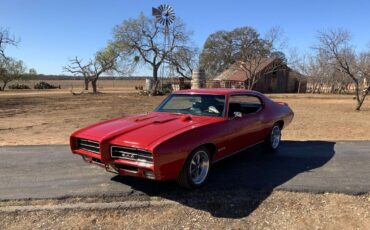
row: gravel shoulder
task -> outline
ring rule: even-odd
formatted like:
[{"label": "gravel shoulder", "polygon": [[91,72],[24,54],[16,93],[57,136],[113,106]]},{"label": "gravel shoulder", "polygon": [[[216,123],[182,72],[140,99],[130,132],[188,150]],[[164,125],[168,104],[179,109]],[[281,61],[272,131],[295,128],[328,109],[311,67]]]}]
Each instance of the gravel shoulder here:
[{"label": "gravel shoulder", "polygon": [[[121,207],[80,209],[82,208],[33,211],[0,212],[0,225],[4,229],[137,229],[261,229],[367,229],[370,224],[370,194],[355,196],[328,193],[322,194],[299,193],[278,191],[267,194],[263,191],[235,191],[230,193],[212,194],[206,198],[197,196],[196,192],[186,201],[194,205],[184,205],[180,203],[169,203],[165,200],[158,198],[154,198],[159,205],[146,205],[142,207],[137,206],[133,208]],[[72,200],[60,201],[65,205]],[[113,201],[106,200],[107,204],[112,201],[117,203],[117,199]],[[50,204],[45,203],[51,208],[54,204]],[[148,201],[138,201],[144,204]],[[38,200],[39,204],[44,201]],[[263,198],[263,202],[258,202]],[[0,206],[5,204],[0,202]]]}]

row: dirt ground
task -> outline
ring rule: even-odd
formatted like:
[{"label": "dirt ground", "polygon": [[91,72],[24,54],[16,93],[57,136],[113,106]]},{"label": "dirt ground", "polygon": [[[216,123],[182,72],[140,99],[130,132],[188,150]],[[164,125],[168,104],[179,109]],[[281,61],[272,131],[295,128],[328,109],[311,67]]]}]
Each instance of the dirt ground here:
[{"label": "dirt ground", "polygon": [[[65,90],[17,92],[11,91],[0,93],[0,146],[8,145],[67,144],[69,136],[74,130],[99,121],[115,117],[152,111],[165,97],[154,97],[138,96],[134,92],[123,89],[124,93],[116,92],[102,93],[97,95],[87,94],[75,96]],[[308,94],[284,94],[282,95],[270,95],[274,100],[286,102],[290,105],[295,113],[295,117],[292,123],[283,133],[283,138],[291,140],[370,140],[370,100],[365,101],[362,112],[354,111],[355,103],[351,96],[314,95]]]},{"label": "dirt ground", "polygon": [[68,143],[69,135],[75,130],[89,124],[115,117],[151,111],[164,97],[143,97],[137,96],[133,93],[103,93],[96,95],[90,94],[86,94],[75,96],[65,91],[59,92],[53,91],[49,93],[31,92],[26,92],[23,94],[9,94],[0,95],[0,145],[23,145],[46,144],[64,144]]},{"label": "dirt ground", "polygon": [[[0,229],[139,229],[280,229],[370,229],[370,195],[353,196],[338,194],[315,194],[275,191],[261,199],[259,197],[264,196],[263,192],[255,191],[247,195],[250,199],[241,203],[230,201],[230,197],[235,197],[235,194],[223,194],[206,198],[197,206],[179,204],[160,207],[152,207],[133,209],[103,210],[36,211],[28,212],[0,213]],[[92,123],[119,116],[148,112],[154,109],[165,97],[150,97],[138,96],[131,90],[106,91],[97,95],[87,94],[73,96],[68,90],[14,92],[16,91],[0,92],[0,145],[66,144],[71,132]],[[370,140],[370,100],[365,101],[362,112],[354,111],[355,103],[351,96],[313,95],[281,94],[283,95],[270,95],[273,100],[287,102],[295,112],[294,122],[283,131],[283,139],[290,140]],[[0,203],[0,207],[14,205],[13,201]],[[214,215],[218,212],[224,215]]]},{"label": "dirt ground", "polygon": [[70,210],[21,212],[5,213],[0,213],[0,226],[6,229],[369,229],[370,223],[370,195],[353,196],[338,194],[313,194],[275,191],[260,203],[260,196],[266,197],[263,192],[257,193],[236,191],[247,199],[240,201],[232,198],[235,194],[222,194],[211,196],[205,200],[196,199],[188,202],[198,202],[198,205],[186,205],[178,204],[163,206],[128,209],[82,210]]}]

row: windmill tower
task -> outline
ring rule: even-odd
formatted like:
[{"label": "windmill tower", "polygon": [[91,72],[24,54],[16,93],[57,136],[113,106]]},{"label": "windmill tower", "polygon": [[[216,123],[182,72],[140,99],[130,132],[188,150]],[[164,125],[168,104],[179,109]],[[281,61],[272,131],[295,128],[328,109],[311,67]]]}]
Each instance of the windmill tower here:
[{"label": "windmill tower", "polygon": [[[157,22],[163,26],[164,39],[163,46],[164,48],[163,53],[166,53],[170,48],[170,36],[169,29],[170,25],[174,22],[175,18],[175,14],[173,9],[170,5],[164,4],[163,4],[156,8],[152,7],[152,16],[154,16]],[[162,65],[161,74],[160,72],[161,85],[160,85],[162,90],[163,88],[163,79],[165,76],[166,68],[169,75],[171,77],[173,77],[173,68],[171,67],[171,63],[169,62],[164,61]]]}]

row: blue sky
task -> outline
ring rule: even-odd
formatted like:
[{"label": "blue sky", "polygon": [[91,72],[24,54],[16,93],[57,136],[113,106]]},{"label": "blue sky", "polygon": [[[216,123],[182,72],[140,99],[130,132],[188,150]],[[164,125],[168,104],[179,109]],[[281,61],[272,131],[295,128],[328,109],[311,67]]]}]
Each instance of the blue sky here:
[{"label": "blue sky", "polygon": [[[208,35],[218,30],[230,30],[236,27],[245,26],[251,26],[257,29],[262,34],[274,25],[282,28],[290,48],[296,47],[302,52],[308,51],[315,41],[315,33],[320,29],[341,27],[351,31],[355,45],[359,49],[364,49],[368,47],[370,40],[370,1],[351,1],[297,0],[293,1],[279,0],[250,1],[246,0],[236,1],[231,0],[225,1],[195,1],[191,0],[181,1],[124,0],[104,0],[99,1],[91,0],[0,0],[0,27],[9,29],[13,34],[22,40],[17,48],[10,47],[6,50],[8,55],[24,60],[28,68],[36,68],[38,73],[49,74],[62,74],[62,66],[68,63],[68,59],[77,55],[85,59],[89,58],[98,50],[104,47],[107,41],[112,38],[112,28],[127,18],[137,17],[142,12],[149,16],[151,12],[151,7],[166,3],[173,6],[177,16],[181,17],[186,24],[189,30],[193,31],[193,40],[201,49]],[[136,73],[145,73],[145,70],[140,70]]]}]

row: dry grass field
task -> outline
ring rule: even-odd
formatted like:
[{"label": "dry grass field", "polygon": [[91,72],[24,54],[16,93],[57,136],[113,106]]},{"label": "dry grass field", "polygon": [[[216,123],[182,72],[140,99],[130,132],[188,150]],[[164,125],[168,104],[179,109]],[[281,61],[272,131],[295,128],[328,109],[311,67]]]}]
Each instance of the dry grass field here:
[{"label": "dry grass field", "polygon": [[[135,229],[139,228],[148,229],[166,228],[171,229],[226,229],[350,229],[369,229],[370,223],[370,195],[354,196],[335,194],[314,194],[277,191],[272,193],[253,212],[241,218],[221,218],[213,216],[208,212],[179,204],[171,206],[113,210],[93,210],[48,211],[0,213],[0,229],[22,229],[26,228],[39,229],[110,229],[114,228]],[[64,144],[68,143],[70,133],[89,124],[114,117],[151,111],[164,97],[152,97],[138,96],[129,88],[117,88],[113,90],[104,90],[98,95],[86,94],[74,96],[66,89],[50,91],[12,91],[0,92],[0,145],[19,145]],[[283,138],[293,140],[370,140],[370,99],[364,103],[363,111],[359,112],[354,111],[354,102],[351,96],[296,94],[269,95],[273,100],[287,102],[295,112],[295,117],[292,123],[283,133]],[[234,211],[244,212],[250,207],[246,204],[236,206]],[[229,207],[222,203],[214,207],[226,211]],[[0,206],[6,206],[10,203],[0,201]],[[225,200],[219,196],[219,201]]]},{"label": "dry grass field", "polygon": [[164,98],[162,97],[141,97],[134,94],[120,93],[103,93],[96,95],[90,94],[86,94],[75,96],[66,91],[58,91],[46,92],[27,92],[16,95],[12,94],[8,95],[0,95],[0,117],[1,121],[0,126],[0,145],[21,145],[44,144],[66,144],[72,131],[92,123],[114,117],[137,113],[141,113],[152,110],[156,104]]},{"label": "dry grass field", "polygon": [[[155,107],[165,97],[153,97],[139,96],[125,88],[115,92],[107,91],[97,95],[87,94],[74,96],[66,90],[40,91],[28,91],[24,92],[8,91],[0,93],[0,145],[27,145],[50,144],[66,144],[71,132],[92,123],[115,117],[152,111]],[[292,123],[283,133],[283,138],[293,140],[370,140],[370,100],[366,101],[361,112],[354,111],[354,102],[351,96],[297,94],[285,94],[281,95],[270,95],[273,100],[287,102],[295,112],[295,117]]]}]

